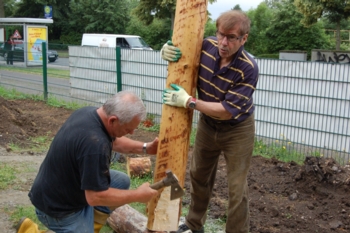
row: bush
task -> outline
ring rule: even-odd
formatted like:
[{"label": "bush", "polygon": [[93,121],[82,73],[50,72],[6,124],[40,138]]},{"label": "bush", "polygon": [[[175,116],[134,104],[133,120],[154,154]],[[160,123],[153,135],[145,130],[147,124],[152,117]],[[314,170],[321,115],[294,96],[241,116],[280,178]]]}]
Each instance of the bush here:
[{"label": "bush", "polygon": [[262,54],[255,56],[258,58],[268,58],[275,59],[279,59],[279,54]]}]

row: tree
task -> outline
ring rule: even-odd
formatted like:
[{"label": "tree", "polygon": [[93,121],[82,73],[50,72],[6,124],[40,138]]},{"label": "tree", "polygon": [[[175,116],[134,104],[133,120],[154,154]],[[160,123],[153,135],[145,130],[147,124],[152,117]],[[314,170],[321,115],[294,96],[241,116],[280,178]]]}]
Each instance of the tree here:
[{"label": "tree", "polygon": [[135,16],[133,14],[129,23],[126,29],[126,33],[128,34],[141,36],[154,50],[160,50],[165,42],[170,39],[171,39],[170,31],[171,25],[170,19],[154,19],[152,23],[147,26],[140,20]]},{"label": "tree", "polygon": [[5,1],[0,1],[0,18],[4,18],[5,17],[4,2]]},{"label": "tree", "polygon": [[267,49],[268,41],[266,35],[266,31],[270,24],[273,19],[273,12],[274,10],[269,8],[265,2],[261,2],[258,6],[256,10],[250,10],[246,13],[251,20],[251,28],[247,42],[245,45],[246,50],[256,55],[260,54],[264,54],[268,53],[268,47]]},{"label": "tree", "polygon": [[101,33],[120,34],[124,34],[126,29],[127,24],[130,19],[130,12],[129,3],[125,0],[103,0],[99,1],[93,0],[77,0],[71,2],[70,27],[81,27],[78,31],[85,32]]},{"label": "tree", "polygon": [[16,5],[16,0],[0,0],[0,18],[3,18],[12,16]]},{"label": "tree", "polygon": [[270,23],[270,25],[266,32],[267,41],[268,41],[267,47],[270,52],[278,53],[281,50],[300,50],[307,51],[310,56],[310,54],[312,49],[325,49],[329,48],[330,44],[329,38],[325,34],[323,29],[323,25],[319,23],[306,27],[302,24],[300,22],[303,16],[300,12],[296,11],[296,6],[290,1],[284,1],[277,5],[278,9],[274,14],[273,19]]},{"label": "tree", "polygon": [[295,4],[298,9],[304,16],[304,17],[301,21],[304,25],[309,26],[316,23],[320,17],[324,17],[333,23],[336,23],[336,31],[337,29],[336,38],[336,49],[339,50],[340,48],[340,25],[341,21],[345,19],[349,19],[350,15],[350,0],[329,0],[325,1],[315,0],[295,0]]},{"label": "tree", "polygon": [[235,5],[232,9],[233,10],[238,10],[242,11],[242,10],[239,4]]},{"label": "tree", "polygon": [[58,1],[54,0],[20,0],[13,16],[16,17],[44,18],[44,5],[48,5],[52,6],[53,12],[53,18],[54,24],[48,26],[48,30],[49,38],[53,39],[59,39],[63,29],[68,25],[68,15],[70,10],[69,5],[70,0],[62,0]]},{"label": "tree", "polygon": [[[140,0],[138,6],[131,12],[135,15],[142,21],[147,25],[149,25],[155,18],[162,19],[170,19],[171,21],[171,26],[172,24],[171,30],[173,30],[174,21],[176,6],[176,0],[156,0],[158,1],[150,0]],[[216,2],[216,0],[209,0],[209,4],[210,3]]]},{"label": "tree", "polygon": [[208,17],[207,23],[205,25],[204,38],[208,37],[209,36],[215,36],[217,28],[216,30],[216,22],[209,18]]}]

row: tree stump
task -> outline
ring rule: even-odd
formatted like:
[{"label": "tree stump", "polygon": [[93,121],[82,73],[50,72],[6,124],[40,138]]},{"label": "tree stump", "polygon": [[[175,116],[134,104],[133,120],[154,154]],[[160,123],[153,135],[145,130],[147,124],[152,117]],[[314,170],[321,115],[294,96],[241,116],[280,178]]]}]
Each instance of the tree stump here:
[{"label": "tree stump", "polygon": [[117,233],[164,233],[164,231],[149,231],[146,227],[147,223],[147,219],[146,216],[145,216],[128,205],[124,205],[120,207],[119,207],[112,212],[107,220],[109,226]]},{"label": "tree stump", "polygon": [[151,162],[150,157],[141,157],[135,158],[127,157],[127,164],[126,162],[127,169],[127,173],[129,177],[143,177],[147,175],[151,174],[152,170]]}]

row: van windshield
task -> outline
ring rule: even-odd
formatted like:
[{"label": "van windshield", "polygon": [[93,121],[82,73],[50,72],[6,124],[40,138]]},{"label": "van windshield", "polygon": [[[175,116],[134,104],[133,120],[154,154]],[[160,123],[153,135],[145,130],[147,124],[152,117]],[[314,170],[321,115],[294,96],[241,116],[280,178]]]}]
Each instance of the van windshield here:
[{"label": "van windshield", "polygon": [[150,47],[142,38],[138,37],[135,37],[131,38],[125,38],[130,46],[130,48],[150,48]]}]

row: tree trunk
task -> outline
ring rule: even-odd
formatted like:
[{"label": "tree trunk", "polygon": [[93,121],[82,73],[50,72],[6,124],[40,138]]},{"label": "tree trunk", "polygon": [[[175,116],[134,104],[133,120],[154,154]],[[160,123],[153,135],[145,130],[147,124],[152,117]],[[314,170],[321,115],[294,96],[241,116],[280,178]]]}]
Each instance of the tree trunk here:
[{"label": "tree trunk", "polygon": [[[204,32],[204,27],[207,20],[207,0],[195,0],[191,1],[183,0],[177,0],[174,27],[174,31],[172,39],[173,44],[181,50],[182,56],[178,62],[170,62],[168,68],[168,74],[166,86],[168,89],[171,83],[175,83],[182,86],[190,95],[195,96],[197,78],[201,48]],[[182,188],[184,183],[189,146],[189,142],[192,122],[193,110],[163,105],[160,129],[158,150],[154,174],[154,183],[165,177],[165,170],[170,169],[176,175]],[[179,217],[181,213],[181,202],[179,199],[172,201],[166,196],[169,195],[167,188],[165,188],[158,197],[150,201],[147,206],[148,218],[147,229],[155,231],[176,231],[178,226]]]},{"label": "tree trunk", "polygon": [[341,39],[340,38],[340,22],[341,21],[337,22],[336,27],[336,50],[340,50]]},{"label": "tree trunk", "polygon": [[142,177],[151,173],[152,170],[150,157],[143,157],[133,158],[127,157],[127,173],[129,177]]},{"label": "tree trunk", "polygon": [[4,4],[4,0],[1,0],[0,3],[0,18],[5,18]]},{"label": "tree trunk", "polygon": [[[117,233],[148,233],[150,232],[146,227],[147,222],[147,218],[143,215],[128,205],[124,205],[120,207],[119,207],[112,212],[107,220],[109,226]],[[163,231],[158,231],[160,232],[151,232],[154,233],[163,233]]]}]

